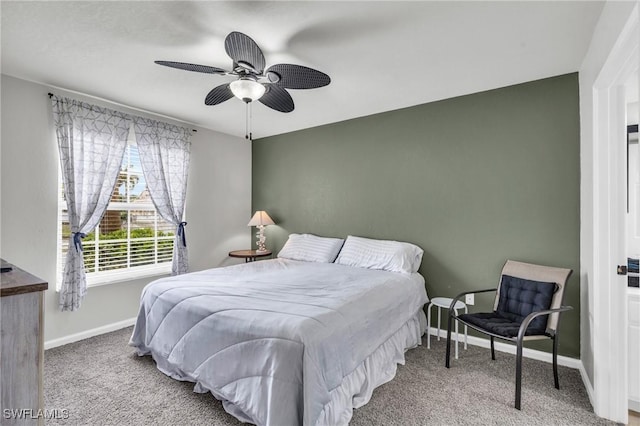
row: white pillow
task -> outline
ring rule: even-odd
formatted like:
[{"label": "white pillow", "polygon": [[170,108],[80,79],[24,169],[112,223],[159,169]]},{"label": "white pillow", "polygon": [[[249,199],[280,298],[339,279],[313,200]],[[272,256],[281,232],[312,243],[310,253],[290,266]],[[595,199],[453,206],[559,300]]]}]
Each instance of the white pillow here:
[{"label": "white pillow", "polygon": [[339,238],[333,238],[321,237],[310,234],[290,234],[288,239],[281,251],[278,253],[278,257],[296,260],[312,262],[331,263],[335,260],[342,246],[344,240]]},{"label": "white pillow", "polygon": [[417,272],[422,260],[423,250],[419,247],[410,243],[385,240],[378,240],[352,236],[348,236],[335,263],[351,266],[372,269],[377,269],[395,272],[408,273],[412,273]]}]

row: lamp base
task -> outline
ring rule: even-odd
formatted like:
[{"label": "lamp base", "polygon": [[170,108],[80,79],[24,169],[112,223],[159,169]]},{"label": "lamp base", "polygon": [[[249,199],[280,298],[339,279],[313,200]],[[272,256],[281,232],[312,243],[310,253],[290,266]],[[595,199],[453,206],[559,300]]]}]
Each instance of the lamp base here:
[{"label": "lamp base", "polygon": [[257,248],[256,253],[263,253],[267,252],[265,245],[266,238],[264,234],[264,226],[262,225],[258,225],[257,240]]}]

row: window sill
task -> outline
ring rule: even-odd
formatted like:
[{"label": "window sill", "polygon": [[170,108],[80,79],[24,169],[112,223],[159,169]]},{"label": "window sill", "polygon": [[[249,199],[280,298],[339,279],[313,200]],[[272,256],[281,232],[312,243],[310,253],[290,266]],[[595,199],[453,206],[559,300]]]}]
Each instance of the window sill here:
[{"label": "window sill", "polygon": [[155,277],[171,274],[171,263],[160,265],[154,265],[150,267],[140,267],[132,269],[114,272],[104,272],[88,274],[87,277],[87,287],[89,288],[135,280],[137,279]]}]

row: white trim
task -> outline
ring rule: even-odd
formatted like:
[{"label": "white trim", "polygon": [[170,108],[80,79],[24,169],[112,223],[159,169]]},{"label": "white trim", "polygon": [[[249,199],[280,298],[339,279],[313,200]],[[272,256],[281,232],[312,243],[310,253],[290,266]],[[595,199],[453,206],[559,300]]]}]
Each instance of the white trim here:
[{"label": "white trim", "polygon": [[[528,348],[523,348],[523,357],[550,363],[552,363],[552,354],[547,352]],[[583,365],[580,359],[558,355],[558,365],[576,369],[584,369]],[[503,352],[515,355],[517,346],[501,342],[496,340],[494,346],[497,351]],[[488,348],[490,347],[490,340],[474,336],[468,336],[468,344],[481,347]],[[432,328],[432,336],[437,336],[436,332],[439,332],[441,338],[446,338],[447,330]],[[461,351],[461,358],[464,358],[464,351]]]},{"label": "white trim", "polygon": [[626,279],[615,274],[615,265],[626,263],[624,228],[626,210],[624,199],[625,177],[622,165],[626,157],[624,145],[618,142],[625,139],[624,85],[629,75],[637,69],[639,33],[638,6],[637,3],[612,49],[593,86],[593,205],[593,250],[591,254],[593,263],[593,277],[589,297],[593,301],[591,341],[581,343],[593,346],[593,363],[594,369],[592,401],[596,415],[618,422],[626,423],[628,414],[627,333]]},{"label": "white trim", "polygon": [[171,274],[172,264],[170,261],[156,264],[141,266],[110,271],[95,272],[86,274],[87,286],[88,288],[128,281],[145,278],[149,278],[161,276],[166,276]]},{"label": "white trim", "polygon": [[136,318],[132,318],[125,320],[99,327],[51,340],[45,341],[44,346],[45,350],[68,344],[107,333],[125,328],[135,324]]},{"label": "white trim", "polygon": [[[44,343],[45,350],[104,334],[131,326],[135,324],[136,317],[88,330],[48,341]],[[582,362],[579,359],[558,355],[558,365],[580,370],[584,382],[591,401],[592,388],[585,379],[586,375]],[[523,348],[523,357],[537,360],[549,363],[552,363],[552,354],[547,352],[537,350],[528,348]],[[472,345],[487,348],[491,347],[489,339],[473,336],[468,336],[468,343]],[[496,341],[495,350],[511,354],[515,354],[516,349],[514,345]],[[432,336],[436,337],[438,331],[441,337],[446,339],[447,331],[442,329],[437,329],[432,327]]]},{"label": "white trim", "polygon": [[594,391],[586,371],[582,362],[580,362],[579,370],[580,372],[581,377],[589,398],[589,400],[592,406],[594,406]]},{"label": "white trim", "polygon": [[[624,88],[616,85],[608,88],[595,89],[594,100],[594,127],[596,138],[595,147],[597,163],[597,172],[593,174],[598,180],[597,189],[594,193],[594,215],[596,219],[594,233],[594,268],[593,307],[594,321],[592,330],[594,365],[594,410],[597,415],[618,422],[626,423],[627,403],[627,333],[625,296],[626,292],[626,277],[616,275],[615,266],[626,263],[625,251],[624,224],[625,206],[623,197],[625,185],[624,180],[624,168],[619,166],[624,164],[624,145],[618,142],[623,140],[621,132],[625,126],[619,125],[624,118]],[[611,370],[612,364],[618,367]]]}]

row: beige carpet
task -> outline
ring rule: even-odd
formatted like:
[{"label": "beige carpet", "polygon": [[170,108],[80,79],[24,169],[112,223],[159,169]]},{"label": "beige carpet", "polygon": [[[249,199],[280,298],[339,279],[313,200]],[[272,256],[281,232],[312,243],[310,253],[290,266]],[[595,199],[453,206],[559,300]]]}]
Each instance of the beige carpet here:
[{"label": "beige carpet", "polygon": [[[406,365],[399,366],[396,379],[376,389],[369,404],[354,411],[352,425],[586,425],[612,424],[594,416],[578,371],[560,367],[560,390],[554,389],[551,365],[539,361],[523,360],[523,393],[522,412],[513,408],[514,378],[514,356],[497,352],[497,361],[491,361],[489,350],[472,346],[466,351],[460,350],[460,360],[453,361],[451,370],[444,368],[444,340],[438,342],[433,339],[431,351],[424,346],[408,351]],[[46,425],[236,425],[241,423],[224,411],[221,404],[210,394],[193,393],[193,384],[174,380],[158,371],[150,357],[137,357],[127,344],[132,328],[122,330],[45,351],[45,405],[47,409],[67,410],[68,418],[47,420]]]}]

